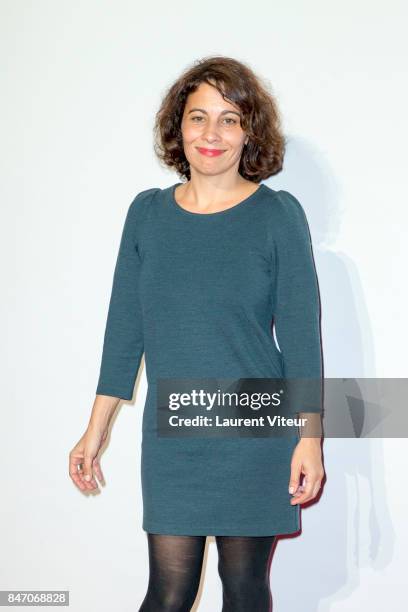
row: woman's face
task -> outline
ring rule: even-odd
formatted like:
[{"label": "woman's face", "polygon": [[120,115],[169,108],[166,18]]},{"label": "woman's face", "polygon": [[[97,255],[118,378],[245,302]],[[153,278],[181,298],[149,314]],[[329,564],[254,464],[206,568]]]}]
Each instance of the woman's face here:
[{"label": "woman's face", "polygon": [[197,172],[208,175],[216,175],[229,171],[235,166],[237,172],[243,148],[248,139],[240,124],[241,113],[239,109],[229,102],[225,101],[217,89],[206,83],[201,83],[195,92],[191,93],[187,99],[181,123],[181,128],[185,155],[190,165],[190,169],[194,168]]}]

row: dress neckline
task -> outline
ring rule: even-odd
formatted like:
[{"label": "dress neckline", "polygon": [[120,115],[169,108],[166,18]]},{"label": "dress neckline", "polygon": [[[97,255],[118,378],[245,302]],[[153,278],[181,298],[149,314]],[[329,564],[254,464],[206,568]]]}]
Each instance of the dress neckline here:
[{"label": "dress neckline", "polygon": [[210,213],[198,213],[190,211],[182,207],[176,200],[175,195],[175,191],[177,187],[183,183],[179,182],[171,186],[170,191],[170,197],[173,208],[174,208],[180,213],[187,216],[199,218],[212,218],[231,214],[251,203],[256,196],[265,189],[265,184],[259,184],[259,187],[251,194],[233,206],[223,210]]}]

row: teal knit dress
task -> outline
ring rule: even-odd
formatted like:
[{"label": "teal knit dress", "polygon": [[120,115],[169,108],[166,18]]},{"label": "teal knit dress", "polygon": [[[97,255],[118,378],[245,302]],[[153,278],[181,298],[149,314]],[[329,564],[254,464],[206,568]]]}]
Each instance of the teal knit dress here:
[{"label": "teal knit dress", "polygon": [[[291,458],[298,437],[225,437],[221,438],[185,437],[159,437],[157,429],[157,380],[161,378],[320,378],[322,373],[319,294],[308,225],[304,211],[297,199],[287,191],[276,191],[263,184],[251,195],[227,210],[206,214],[185,211],[174,199],[177,183],[164,189],[152,188],[139,192],[128,208],[115,269],[104,337],[97,393],[129,400],[133,397],[135,379],[144,352],[148,387],[142,426],[141,471],[143,506],[143,529],[149,533],[184,535],[228,535],[263,536],[297,532],[300,527],[300,507],[290,504],[291,496],[288,491]],[[307,412],[320,412],[321,406],[307,407]],[[274,341],[273,324],[278,345]]]}]

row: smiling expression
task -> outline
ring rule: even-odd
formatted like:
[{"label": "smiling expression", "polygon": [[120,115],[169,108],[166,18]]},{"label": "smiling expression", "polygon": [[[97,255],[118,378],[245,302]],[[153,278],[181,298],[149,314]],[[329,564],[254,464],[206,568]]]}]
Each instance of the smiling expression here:
[{"label": "smiling expression", "polygon": [[190,168],[205,174],[219,174],[227,171],[235,166],[237,172],[244,144],[247,140],[247,136],[241,126],[241,114],[239,108],[225,100],[216,88],[206,83],[200,83],[199,87],[187,97],[181,124],[184,152],[187,159],[190,164]]}]

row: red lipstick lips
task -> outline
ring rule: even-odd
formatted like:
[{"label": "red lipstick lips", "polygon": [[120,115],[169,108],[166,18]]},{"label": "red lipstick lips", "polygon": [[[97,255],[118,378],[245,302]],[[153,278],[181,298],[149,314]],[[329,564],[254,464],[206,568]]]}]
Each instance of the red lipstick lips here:
[{"label": "red lipstick lips", "polygon": [[224,151],[225,150],[217,149],[211,149],[199,147],[197,147],[197,150],[203,155],[210,156],[208,157],[213,157],[221,155]]}]

